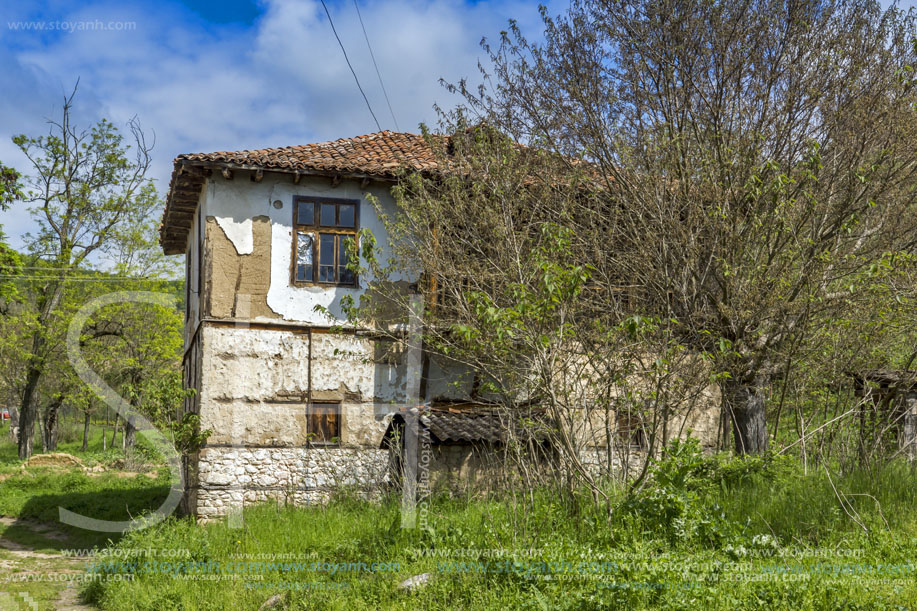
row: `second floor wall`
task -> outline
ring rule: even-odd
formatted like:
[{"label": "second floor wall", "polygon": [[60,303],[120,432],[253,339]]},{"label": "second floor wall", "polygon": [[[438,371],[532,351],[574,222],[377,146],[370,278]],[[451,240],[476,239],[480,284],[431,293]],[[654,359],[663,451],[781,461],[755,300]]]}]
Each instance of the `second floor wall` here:
[{"label": "second floor wall", "polygon": [[[197,321],[203,318],[292,323],[325,326],[345,322],[340,302],[346,295],[358,300],[375,279],[365,275],[354,279],[345,268],[346,246],[358,231],[365,229],[375,236],[383,263],[388,234],[367,194],[375,198],[387,215],[394,214],[396,205],[386,183],[373,182],[367,185],[358,180],[343,180],[336,184],[329,178],[303,178],[297,185],[289,174],[265,173],[260,182],[254,182],[246,172],[235,172],[230,180],[215,171],[203,187],[186,251],[186,268],[189,300],[187,332],[192,333]],[[397,282],[408,285],[408,278],[391,278]],[[331,317],[317,310],[316,306],[326,309]]]}]

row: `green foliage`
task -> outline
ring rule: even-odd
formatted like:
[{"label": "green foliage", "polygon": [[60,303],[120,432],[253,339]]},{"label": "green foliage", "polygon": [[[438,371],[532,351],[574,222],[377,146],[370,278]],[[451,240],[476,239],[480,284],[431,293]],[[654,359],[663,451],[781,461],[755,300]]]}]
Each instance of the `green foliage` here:
[{"label": "green foliage", "polygon": [[9,204],[22,197],[21,175],[15,169],[5,166],[0,162],[0,210],[6,209]]},{"label": "green foliage", "polygon": [[664,449],[662,458],[652,465],[650,484],[637,490],[617,510],[637,517],[647,533],[663,533],[672,546],[688,546],[698,544],[717,548],[730,541],[734,541],[742,531],[741,526],[728,518],[724,510],[714,498],[723,491],[731,490],[750,482],[758,485],[778,479],[792,477],[788,459],[771,453],[749,456],[705,455],[696,439],[689,437],[686,441],[675,440]]},{"label": "green foliage", "polygon": [[172,428],[175,446],[178,451],[185,454],[193,454],[199,451],[204,445],[207,439],[212,433],[210,429],[200,430],[200,419],[198,415],[193,413],[188,412],[183,415],[181,419],[173,423]]},{"label": "green foliage", "polygon": [[[323,507],[291,508],[270,504],[246,508],[243,529],[230,528],[226,521],[200,527],[187,519],[172,519],[147,530],[130,533],[118,546],[120,550],[188,550],[186,560],[223,567],[240,559],[267,561],[250,571],[236,570],[234,579],[210,580],[189,565],[160,572],[139,566],[132,581],[94,581],[86,591],[101,609],[258,609],[270,596],[283,592],[288,609],[659,609],[836,609],[874,609],[911,607],[917,600],[912,574],[890,574],[885,567],[905,566],[916,551],[917,517],[912,510],[917,481],[913,472],[892,467],[887,474],[856,474],[836,480],[839,490],[867,490],[881,501],[881,513],[889,517],[890,530],[867,536],[848,518],[820,524],[822,507],[836,505],[835,497],[819,475],[802,476],[795,464],[771,456],[737,459],[701,455],[689,443],[670,446],[643,495],[664,501],[658,509],[668,511],[671,496],[680,494],[682,525],[653,524],[652,507],[639,514],[632,512],[633,500],[622,494],[615,496],[619,509],[610,517],[594,510],[590,502],[568,504],[550,490],[532,490],[534,504],[523,508],[508,499],[431,498],[428,507],[431,529],[401,530],[398,498],[372,504],[346,495]],[[423,573],[432,573],[432,581],[412,594],[397,588],[402,580]],[[857,508],[865,519],[880,521],[878,504],[863,496]],[[396,562],[391,571],[350,569],[344,563]],[[339,571],[309,568],[311,562],[337,564]],[[102,566],[101,572],[117,573],[124,568]],[[799,524],[812,524],[816,530],[799,529]]]}]

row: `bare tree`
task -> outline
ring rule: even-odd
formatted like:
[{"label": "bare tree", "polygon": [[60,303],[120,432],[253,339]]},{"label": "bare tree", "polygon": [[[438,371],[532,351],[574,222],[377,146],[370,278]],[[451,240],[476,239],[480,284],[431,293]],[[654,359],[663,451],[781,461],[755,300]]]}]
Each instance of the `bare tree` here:
[{"label": "bare tree", "polygon": [[764,404],[773,377],[819,326],[844,310],[867,306],[880,279],[870,269],[909,265],[917,242],[917,83],[905,67],[915,65],[915,15],[868,0],[806,0],[788,3],[775,0],[581,0],[556,19],[543,12],[545,41],[531,43],[513,23],[496,48],[485,44],[493,67],[478,91],[456,84],[467,105],[447,121],[447,126],[470,114],[524,143],[561,154],[573,172],[578,158],[589,162],[601,187],[579,212],[575,229],[597,277],[622,279],[635,286],[635,311],[660,320],[692,350],[714,357],[737,453],[760,452],[768,446]]},{"label": "bare tree", "polygon": [[[373,326],[397,342],[399,325],[391,326],[392,312],[409,312],[415,290],[423,295],[423,339],[425,355],[422,378],[427,379],[431,359],[453,372],[465,371],[464,387],[468,401],[500,413],[508,478],[503,489],[521,480],[525,491],[544,481],[557,484],[571,496],[586,485],[596,502],[607,500],[605,484],[611,476],[646,474],[647,459],[671,439],[685,434],[685,419],[702,404],[702,392],[710,383],[710,368],[655,318],[634,314],[621,276],[603,275],[594,264],[601,258],[590,211],[604,204],[592,169],[533,147],[522,147],[487,126],[466,129],[460,125],[450,137],[430,136],[428,142],[436,153],[440,173],[407,175],[394,191],[399,206],[394,216],[383,216],[389,239],[380,253],[367,231],[362,234],[361,253],[368,266],[361,276],[371,278],[370,289],[347,313],[361,326]],[[392,278],[416,278],[414,287]]]}]

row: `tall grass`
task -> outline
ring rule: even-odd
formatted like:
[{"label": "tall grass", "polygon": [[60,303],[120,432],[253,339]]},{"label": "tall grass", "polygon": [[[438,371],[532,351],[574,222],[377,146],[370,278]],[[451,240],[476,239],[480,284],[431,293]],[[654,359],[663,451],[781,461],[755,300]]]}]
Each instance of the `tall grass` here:
[{"label": "tall grass", "polygon": [[[586,501],[570,503],[549,490],[535,491],[534,502],[518,503],[511,498],[476,499],[439,497],[429,501],[427,529],[402,529],[400,505],[395,497],[374,505],[343,495],[325,506],[298,508],[264,505],[246,508],[242,529],[223,522],[201,526],[188,519],[174,519],[148,530],[129,534],[119,545],[122,555],[160,549],[132,565],[102,564],[91,567],[101,575],[133,581],[92,581],[85,594],[104,609],[255,609],[279,592],[284,607],[294,609],[646,609],[897,609],[917,607],[917,586],[909,564],[917,551],[915,501],[917,473],[904,463],[838,477],[818,472],[803,475],[796,463],[773,457],[734,460],[701,456],[690,447],[672,452],[655,470],[652,484],[628,497],[620,488],[609,488],[615,499],[611,513]],[[432,575],[428,584],[411,591],[398,587],[403,580],[424,573]],[[385,563],[386,570],[372,569],[373,563]],[[237,565],[238,561],[267,564]]]}]

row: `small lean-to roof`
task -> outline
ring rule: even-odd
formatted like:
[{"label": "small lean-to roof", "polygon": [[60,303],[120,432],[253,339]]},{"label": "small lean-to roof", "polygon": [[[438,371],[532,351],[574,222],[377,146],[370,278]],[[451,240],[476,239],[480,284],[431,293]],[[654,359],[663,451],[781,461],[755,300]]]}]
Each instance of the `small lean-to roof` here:
[{"label": "small lean-to roof", "polygon": [[176,156],[160,230],[160,242],[165,254],[183,254],[204,181],[215,170],[230,172],[234,170],[269,171],[303,175],[320,175],[341,178],[366,178],[382,180],[394,180],[400,170],[432,171],[437,169],[435,154],[423,135],[386,131],[356,137],[303,145],[243,151],[185,154]]},{"label": "small lean-to roof", "polygon": [[[517,435],[528,436],[541,440],[545,438],[545,431],[541,429],[546,425],[544,408],[529,408],[520,413],[512,413],[492,407],[472,404],[457,404],[452,407],[435,407],[425,406],[415,409],[420,422],[422,435],[430,435],[430,441],[434,443],[486,443],[495,444],[505,442],[509,429],[514,428]],[[403,412],[395,415],[390,429],[395,426],[404,426],[407,415]],[[526,424],[524,422],[527,417],[532,420]]]}]

